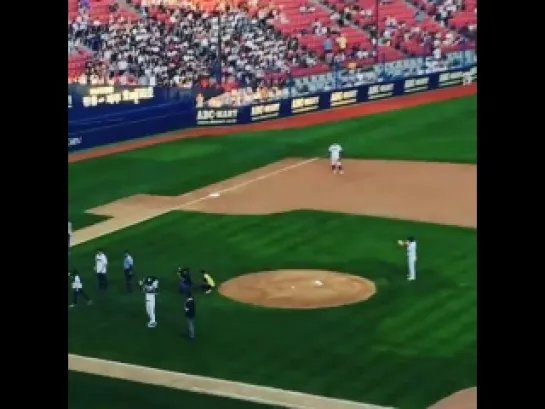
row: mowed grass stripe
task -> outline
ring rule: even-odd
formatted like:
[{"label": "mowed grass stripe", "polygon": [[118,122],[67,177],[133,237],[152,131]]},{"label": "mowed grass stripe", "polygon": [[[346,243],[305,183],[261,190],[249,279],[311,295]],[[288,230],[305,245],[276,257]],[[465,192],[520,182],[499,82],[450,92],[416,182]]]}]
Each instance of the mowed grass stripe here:
[{"label": "mowed grass stripe", "polygon": [[405,337],[423,353],[426,349],[435,351],[436,354],[441,354],[448,355],[456,343],[455,335],[463,328],[463,322],[461,319],[467,309],[466,303],[456,302],[456,296],[449,299],[447,296],[444,300],[444,307],[435,309],[411,327],[412,333],[410,334],[404,333]]},{"label": "mowed grass stripe", "polygon": [[451,336],[456,334],[460,329],[462,324],[459,319],[463,314],[465,306],[461,303],[454,303],[450,304],[446,304],[444,308],[434,310],[417,321],[396,321],[403,324],[397,327],[396,333],[400,334],[403,341],[389,340],[382,338],[382,343],[387,343],[389,348],[401,348],[405,345],[410,345],[409,350],[414,354],[422,353],[426,351],[433,351],[437,355],[448,354],[449,344],[456,341]]}]

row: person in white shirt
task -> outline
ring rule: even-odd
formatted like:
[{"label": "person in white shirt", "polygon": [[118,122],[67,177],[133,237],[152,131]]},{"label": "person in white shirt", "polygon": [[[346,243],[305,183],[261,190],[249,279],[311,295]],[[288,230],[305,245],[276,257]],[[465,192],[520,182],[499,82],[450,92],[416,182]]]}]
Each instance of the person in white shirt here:
[{"label": "person in white shirt", "polygon": [[408,267],[408,273],[407,280],[412,281],[416,279],[416,272],[417,250],[417,243],[415,237],[409,236],[405,241],[399,239],[398,244],[406,248],[406,252]]},{"label": "person in white shirt", "polygon": [[342,174],[344,173],[341,159],[341,155],[343,150],[340,144],[334,143],[328,148],[332,170],[334,174],[338,174],[336,173]]},{"label": "person in white shirt", "polygon": [[72,278],[71,286],[73,294],[73,298],[72,302],[68,307],[72,308],[76,306],[80,297],[84,298],[88,305],[92,305],[92,301],[83,288],[82,282],[78,272],[75,268],[72,273],[67,274]]},{"label": "person in white shirt", "polygon": [[95,271],[97,275],[98,284],[98,288],[102,290],[107,290],[108,286],[107,275],[107,267],[108,261],[106,256],[102,250],[98,250],[95,256]]},{"label": "person in white shirt", "polygon": [[471,85],[473,81],[473,76],[471,71],[467,71],[463,73],[462,80],[462,84],[465,85]]},{"label": "person in white shirt", "polygon": [[145,296],[145,303],[146,311],[148,315],[149,319],[147,326],[150,328],[156,328],[157,324],[155,316],[155,301],[156,295],[158,291],[158,279],[151,276],[149,276],[139,282],[141,289]]}]

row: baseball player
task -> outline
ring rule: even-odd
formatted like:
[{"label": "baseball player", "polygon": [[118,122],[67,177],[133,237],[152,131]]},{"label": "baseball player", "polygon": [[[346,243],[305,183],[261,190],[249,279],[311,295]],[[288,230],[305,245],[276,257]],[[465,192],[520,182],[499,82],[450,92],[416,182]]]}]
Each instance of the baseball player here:
[{"label": "baseball player", "polygon": [[148,276],[144,279],[139,282],[141,289],[145,296],[145,303],[146,311],[149,317],[149,321],[147,325],[150,328],[156,328],[157,324],[155,316],[155,298],[158,291],[158,279],[152,276]]},{"label": "baseball player", "polygon": [[203,293],[208,294],[212,292],[212,291],[215,287],[215,282],[211,276],[210,274],[209,274],[204,270],[201,271],[202,276],[202,280],[201,289],[205,292]]},{"label": "baseball player", "polygon": [[123,265],[125,280],[126,292],[131,293],[132,291],[132,280],[134,276],[134,261],[132,257],[127,250],[124,254]]},{"label": "baseball player", "polygon": [[83,289],[82,281],[77,270],[75,269],[67,275],[72,278],[71,286],[73,294],[73,300],[69,307],[72,308],[76,306],[78,302],[80,295],[86,301],[88,305],[92,304],[92,300],[90,298]]},{"label": "baseball player", "polygon": [[98,284],[98,288],[105,291],[108,287],[107,274],[107,267],[108,261],[106,256],[102,250],[98,250],[95,256],[95,271],[97,275]]},{"label": "baseball player", "polygon": [[334,174],[344,174],[342,165],[341,156],[343,150],[340,144],[335,143],[331,145],[330,146],[328,150],[332,169],[332,170]]},{"label": "baseball player", "polygon": [[179,292],[183,294],[188,293],[192,290],[193,285],[192,284],[192,280],[191,273],[189,268],[181,268],[181,266],[178,270],[177,274],[180,280],[178,290],[179,288]]},{"label": "baseball player", "polygon": [[416,267],[415,267],[417,259],[417,244],[416,240],[413,236],[409,236],[406,241],[400,240],[398,242],[400,246],[406,247],[406,251],[408,267],[408,273],[407,280],[412,281],[416,279]]},{"label": "baseball player", "polygon": [[189,339],[195,339],[195,326],[196,308],[196,304],[191,292],[187,292],[187,297],[184,304],[188,334]]}]

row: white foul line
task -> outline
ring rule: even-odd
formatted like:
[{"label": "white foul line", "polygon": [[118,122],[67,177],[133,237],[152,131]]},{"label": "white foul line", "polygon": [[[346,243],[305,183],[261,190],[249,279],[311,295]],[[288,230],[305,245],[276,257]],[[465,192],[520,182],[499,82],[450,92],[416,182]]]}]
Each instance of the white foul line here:
[{"label": "white foul line", "polygon": [[[78,239],[78,230],[81,235],[85,230],[98,229],[101,223],[98,223],[75,231],[73,236],[72,247],[92,240],[100,237],[135,225],[159,216],[167,213],[200,203],[206,200],[210,200],[211,196],[204,196],[197,199],[178,205],[158,211],[152,214],[142,215],[120,223],[107,231],[99,233]],[[277,175],[313,162],[320,158],[314,157],[276,170],[245,181],[215,192],[221,194],[236,190],[251,184]]]},{"label": "white foul line", "polygon": [[120,362],[69,354],[68,358],[69,370],[90,374],[160,386],[217,396],[294,409],[393,409],[393,408],[315,395],[275,388],[255,385],[159,369]]}]

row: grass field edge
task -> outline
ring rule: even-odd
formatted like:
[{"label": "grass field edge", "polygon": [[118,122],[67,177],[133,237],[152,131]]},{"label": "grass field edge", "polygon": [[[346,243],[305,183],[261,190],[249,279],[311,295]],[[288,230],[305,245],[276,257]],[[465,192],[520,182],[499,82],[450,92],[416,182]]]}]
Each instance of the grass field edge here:
[{"label": "grass field edge", "polygon": [[175,389],[269,405],[274,405],[291,409],[394,409],[394,408],[316,395],[307,394],[301,392],[244,383],[229,380],[207,377],[132,364],[73,354],[68,354],[68,369],[77,372],[158,386],[167,387]]},{"label": "grass field edge", "polygon": [[[75,231],[72,240],[72,247],[94,240],[101,237],[121,230],[139,224],[170,212],[182,209],[197,204],[206,200],[210,200],[212,196],[203,196],[166,209],[155,212],[152,214],[146,214],[122,223],[116,224],[106,231],[102,229],[102,223],[96,223]],[[314,157],[308,159],[302,160],[290,165],[271,171],[259,176],[253,177],[225,188],[219,189],[216,193],[221,194],[239,189],[248,185],[280,174],[305,165],[314,162],[320,158]],[[85,233],[94,230],[99,230],[93,235],[85,235]],[[104,222],[107,222],[115,219],[108,219]],[[83,238],[79,237],[83,234]]]}]

